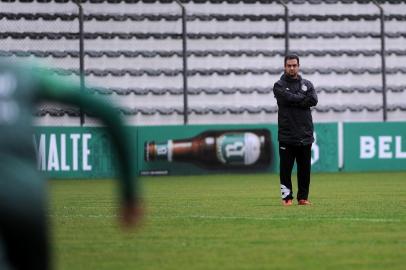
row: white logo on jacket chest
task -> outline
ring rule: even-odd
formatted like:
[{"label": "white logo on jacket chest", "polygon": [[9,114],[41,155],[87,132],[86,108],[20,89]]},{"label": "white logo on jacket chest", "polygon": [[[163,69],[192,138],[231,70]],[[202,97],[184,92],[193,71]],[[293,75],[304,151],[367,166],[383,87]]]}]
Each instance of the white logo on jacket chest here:
[{"label": "white logo on jacket chest", "polygon": [[305,92],[309,89],[308,88],[305,84],[303,84],[301,89]]}]

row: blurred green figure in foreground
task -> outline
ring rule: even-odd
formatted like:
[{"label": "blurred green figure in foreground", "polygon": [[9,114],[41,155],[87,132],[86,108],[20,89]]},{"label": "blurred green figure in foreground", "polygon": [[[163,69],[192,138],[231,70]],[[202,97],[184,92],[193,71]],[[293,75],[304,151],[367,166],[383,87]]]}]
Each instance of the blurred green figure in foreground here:
[{"label": "blurred green figure in foreground", "polygon": [[79,107],[85,112],[101,120],[106,127],[109,133],[118,157],[121,201],[120,205],[121,209],[120,218],[124,225],[132,225],[139,221],[142,215],[141,201],[134,168],[135,160],[131,151],[130,141],[117,111],[110,105],[80,90],[80,86],[57,80],[49,75],[49,71],[19,66],[0,59],[0,269],[32,269],[45,270],[51,268],[49,249],[49,238],[48,234],[46,181],[37,169],[36,153],[33,144],[33,134],[32,113],[37,103],[43,101],[58,102]]}]

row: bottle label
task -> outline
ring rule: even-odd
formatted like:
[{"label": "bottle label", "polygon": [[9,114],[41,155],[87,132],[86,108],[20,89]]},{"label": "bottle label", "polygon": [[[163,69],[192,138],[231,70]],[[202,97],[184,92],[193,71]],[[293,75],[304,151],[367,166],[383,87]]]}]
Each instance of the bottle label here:
[{"label": "bottle label", "polygon": [[166,143],[164,143],[156,144],[156,159],[159,160],[163,160],[172,161],[172,140],[170,140]]},{"label": "bottle label", "polygon": [[233,165],[250,165],[255,163],[258,159],[260,155],[260,138],[256,134],[249,132],[244,133],[228,133],[221,136],[217,138],[216,143],[216,152],[218,160],[224,164]]}]

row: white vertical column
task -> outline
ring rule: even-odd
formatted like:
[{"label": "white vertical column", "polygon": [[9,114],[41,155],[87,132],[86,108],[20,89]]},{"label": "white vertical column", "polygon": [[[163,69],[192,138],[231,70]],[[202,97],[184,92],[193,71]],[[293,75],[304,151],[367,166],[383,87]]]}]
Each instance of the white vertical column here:
[{"label": "white vertical column", "polygon": [[343,131],[344,133],[343,122],[341,121],[337,123],[338,131],[338,166],[339,170],[342,170],[344,166],[344,144]]}]

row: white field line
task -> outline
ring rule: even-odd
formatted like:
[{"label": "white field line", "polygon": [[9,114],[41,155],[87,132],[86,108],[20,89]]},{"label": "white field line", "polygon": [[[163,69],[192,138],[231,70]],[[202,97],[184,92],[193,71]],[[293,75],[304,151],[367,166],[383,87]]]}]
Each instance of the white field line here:
[{"label": "white field line", "polygon": [[[273,221],[283,221],[287,220],[306,221],[340,221],[363,222],[379,223],[400,222],[406,222],[400,219],[387,218],[368,218],[346,217],[329,216],[309,217],[261,217],[239,216],[221,216],[199,215],[193,215],[189,216],[148,216],[147,219],[164,219],[168,220],[173,219],[190,219],[213,220],[234,220]],[[52,218],[116,218],[119,216],[114,214],[110,215],[79,215],[75,214],[71,215],[54,215],[48,215]]]},{"label": "white field line", "polygon": [[190,216],[175,216],[161,217],[157,216],[151,218],[162,219],[185,219],[189,218],[193,219],[224,220],[244,220],[267,221],[276,221],[280,220],[282,221],[287,220],[310,221],[326,220],[339,221],[349,221],[372,222],[402,222],[402,220],[398,219],[373,218],[363,218],[341,217],[331,216],[309,217],[260,217],[238,216],[215,216],[195,215]]}]

